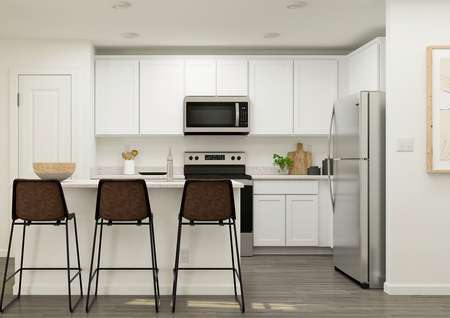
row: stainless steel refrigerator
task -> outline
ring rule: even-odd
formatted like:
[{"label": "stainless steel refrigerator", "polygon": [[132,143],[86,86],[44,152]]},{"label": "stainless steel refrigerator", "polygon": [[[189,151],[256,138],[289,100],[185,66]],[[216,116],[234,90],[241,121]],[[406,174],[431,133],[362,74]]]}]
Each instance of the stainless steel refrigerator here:
[{"label": "stainless steel refrigerator", "polygon": [[334,214],[333,241],[333,256],[335,269],[345,274],[360,284],[363,288],[382,288],[385,278],[385,97],[384,93],[364,91],[358,94],[348,96],[335,102],[330,126],[329,145],[329,160],[332,160],[333,175],[329,176],[330,188]]}]

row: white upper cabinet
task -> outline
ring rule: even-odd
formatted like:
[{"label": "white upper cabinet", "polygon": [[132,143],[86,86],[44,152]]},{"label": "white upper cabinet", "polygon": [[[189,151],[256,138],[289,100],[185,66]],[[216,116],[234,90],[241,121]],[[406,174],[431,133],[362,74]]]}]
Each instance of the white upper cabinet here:
[{"label": "white upper cabinet", "polygon": [[139,134],[139,61],[134,59],[97,59],[95,66],[95,105],[96,135],[120,134],[124,135]]},{"label": "white upper cabinet", "polygon": [[185,96],[216,96],[216,59],[189,59],[185,61]]},{"label": "white upper cabinet", "polygon": [[269,59],[265,60],[253,60],[249,62],[249,94],[251,103],[250,110],[252,118],[251,129],[251,134],[286,135],[291,135],[293,132],[293,61],[285,59]]},{"label": "white upper cabinet", "polygon": [[153,59],[143,59],[140,63],[140,134],[183,134],[183,110],[184,88],[184,62],[182,59],[170,58],[157,58]]},{"label": "white upper cabinet", "polygon": [[365,45],[349,55],[347,63],[348,65],[348,86],[349,94],[352,94],[367,90],[385,90],[384,85],[384,39],[379,38]]},{"label": "white upper cabinet", "polygon": [[300,59],[294,61],[294,134],[305,134],[324,135],[328,133],[329,125],[334,102],[338,97],[338,61],[335,59]]},{"label": "white upper cabinet", "polygon": [[217,96],[248,96],[248,64],[247,60],[235,59],[222,59],[217,61]]}]

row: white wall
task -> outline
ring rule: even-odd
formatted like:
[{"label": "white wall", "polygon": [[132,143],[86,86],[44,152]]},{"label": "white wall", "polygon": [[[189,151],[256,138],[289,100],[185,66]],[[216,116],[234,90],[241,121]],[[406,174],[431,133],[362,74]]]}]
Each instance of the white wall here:
[{"label": "white wall", "polygon": [[[76,177],[88,177],[90,169],[94,161],[95,149],[93,113],[93,96],[91,87],[93,82],[93,64],[94,50],[92,45],[86,41],[47,41],[41,40],[37,41],[25,40],[0,40],[0,144],[1,148],[0,157],[0,256],[6,253],[7,243],[11,219],[10,202],[10,194],[9,145],[9,131],[10,127],[9,116],[10,99],[9,95],[10,83],[10,72],[15,69],[71,69],[78,74],[73,83],[74,98],[76,102],[73,105],[73,159],[77,164]],[[79,130],[75,127],[84,127]]]},{"label": "white wall", "polygon": [[[450,0],[387,0],[387,196],[387,281],[384,290],[391,294],[450,294],[450,175],[427,175],[425,162],[426,146],[426,47],[430,45],[450,45]],[[413,137],[415,141],[415,148],[413,153],[396,153],[396,142],[398,137]]]},{"label": "white wall", "polygon": [[96,151],[97,149],[97,165],[108,167],[120,167],[123,163],[121,156],[121,152],[127,149],[125,147],[136,147],[142,153],[138,157],[136,162],[137,166],[149,167],[165,167],[169,147],[172,147],[174,159],[174,166],[179,167],[183,166],[183,155],[184,151],[245,151],[247,154],[247,167],[272,167],[272,157],[274,153],[284,154],[295,149],[297,142],[302,142],[305,147],[312,151],[314,164],[320,166],[322,161],[327,155],[327,138],[277,137],[231,136],[154,136],[156,137],[101,138],[97,138]]}]

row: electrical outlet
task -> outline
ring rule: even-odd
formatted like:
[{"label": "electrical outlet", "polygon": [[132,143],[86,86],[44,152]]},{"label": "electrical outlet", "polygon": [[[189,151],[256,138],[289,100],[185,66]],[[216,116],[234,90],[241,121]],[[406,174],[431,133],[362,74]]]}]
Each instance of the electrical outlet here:
[{"label": "electrical outlet", "polygon": [[180,252],[180,262],[184,264],[189,264],[189,250],[187,249],[181,249]]},{"label": "electrical outlet", "polygon": [[398,138],[397,141],[397,152],[414,152],[414,138]]}]

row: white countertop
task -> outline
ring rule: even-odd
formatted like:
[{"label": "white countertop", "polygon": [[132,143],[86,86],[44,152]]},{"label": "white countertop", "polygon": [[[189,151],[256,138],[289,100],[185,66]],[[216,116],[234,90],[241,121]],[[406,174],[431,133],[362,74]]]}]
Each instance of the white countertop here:
[{"label": "white countertop", "polygon": [[[105,174],[101,175],[96,175],[91,179],[98,179],[96,180],[103,179],[140,179],[160,181],[166,181],[166,175],[143,175],[137,174],[133,175],[115,174]],[[185,180],[185,179],[184,175],[174,175],[173,178],[174,181],[181,181]]]},{"label": "white countertop", "polygon": [[252,175],[253,180],[327,180],[329,176],[325,175],[287,175],[277,174],[274,174],[270,175]]},{"label": "white countertop", "polygon": [[[89,188],[97,188],[99,180],[85,179],[80,179],[78,180],[67,180],[62,182],[62,187],[66,189]],[[158,180],[146,180],[147,188],[183,188],[185,183],[184,179],[175,180],[174,181]],[[243,188],[243,184],[235,181],[232,181],[233,188]]]}]

